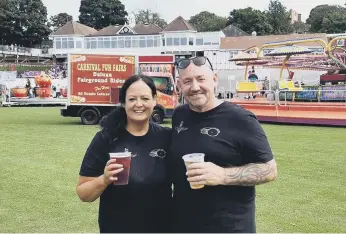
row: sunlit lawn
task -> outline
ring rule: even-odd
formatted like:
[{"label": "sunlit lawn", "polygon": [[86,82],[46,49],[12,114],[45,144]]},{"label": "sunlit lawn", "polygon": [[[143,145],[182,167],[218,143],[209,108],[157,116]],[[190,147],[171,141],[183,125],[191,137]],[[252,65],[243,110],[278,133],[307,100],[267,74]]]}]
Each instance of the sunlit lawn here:
[{"label": "sunlit lawn", "polygon": [[[9,108],[0,108],[0,192],[0,232],[98,232],[97,216],[98,208],[98,202],[92,203],[82,203],[76,195],[75,190],[80,164],[85,150],[98,128],[97,126],[82,126],[78,118],[64,118],[60,116],[59,108],[26,108],[13,107]],[[278,163],[279,175],[277,181],[266,185],[259,186],[257,190],[257,222],[258,232],[346,232],[346,128],[328,128],[270,125],[264,125]]]}]

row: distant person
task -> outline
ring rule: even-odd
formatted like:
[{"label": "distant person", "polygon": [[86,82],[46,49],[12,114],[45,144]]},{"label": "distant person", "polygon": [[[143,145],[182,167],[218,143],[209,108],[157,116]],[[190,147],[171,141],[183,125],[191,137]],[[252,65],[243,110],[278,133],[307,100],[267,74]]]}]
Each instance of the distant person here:
[{"label": "distant person", "polygon": [[27,89],[31,87],[31,82],[29,78],[27,78],[27,82],[26,83],[25,88],[27,88]]},{"label": "distant person", "polygon": [[[80,170],[80,175],[77,187],[77,194],[83,202],[93,202],[100,197],[99,210],[99,229],[101,233],[113,233],[142,232],[151,233],[168,232],[171,212],[172,194],[171,183],[167,171],[167,151],[171,141],[171,130],[156,124],[150,121],[153,110],[156,105],[156,89],[152,79],[146,76],[131,76],[123,85],[120,91],[120,101],[122,105],[101,121],[102,130],[96,133],[85,154]],[[115,159],[110,160],[109,152],[123,152],[127,149],[132,155],[128,185],[114,185],[118,175],[123,169],[123,165],[118,163]]]},{"label": "distant person", "polygon": [[38,96],[37,90],[40,88],[37,86],[36,85],[33,89],[33,96],[36,97]]},{"label": "distant person", "polygon": [[266,76],[263,82],[261,94],[262,96],[266,96],[266,93],[269,89],[269,81],[267,77],[268,76]]},{"label": "distant person", "polygon": [[33,98],[34,97],[33,94],[33,88],[30,87],[29,90],[29,98]]},{"label": "distant person", "polygon": [[61,95],[60,88],[60,84],[57,84],[56,87],[56,93],[55,98],[59,98]]},{"label": "distant person", "polygon": [[275,101],[278,102],[280,101],[280,90],[278,89],[276,89],[274,94],[275,98]]},{"label": "distant person", "polygon": [[230,92],[230,96],[232,100],[234,97],[234,96],[233,92]]},{"label": "distant person", "polygon": [[266,91],[270,90],[270,86],[269,88],[270,84],[270,83],[267,77],[265,77],[264,84],[264,88]]},{"label": "distant person", "polygon": [[258,81],[258,77],[254,72],[250,72],[249,77],[248,75],[248,80],[251,82],[257,82]]},{"label": "distant person", "polygon": [[51,90],[52,92],[51,93],[51,97],[55,98],[56,96],[56,86],[52,86]]},{"label": "distant person", "polygon": [[30,93],[29,92],[31,87],[31,83],[29,78],[27,78],[27,83],[26,81],[25,87],[27,90],[27,96],[30,96]]}]

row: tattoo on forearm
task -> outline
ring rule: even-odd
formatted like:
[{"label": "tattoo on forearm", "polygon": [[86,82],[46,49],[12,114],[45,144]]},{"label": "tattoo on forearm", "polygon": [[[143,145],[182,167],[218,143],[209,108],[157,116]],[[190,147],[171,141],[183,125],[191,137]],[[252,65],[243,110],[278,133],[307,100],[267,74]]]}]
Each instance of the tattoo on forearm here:
[{"label": "tattoo on forearm", "polygon": [[251,164],[241,167],[237,167],[226,169],[225,184],[232,185],[248,186],[252,186],[262,184],[267,182],[273,179],[275,179],[276,175],[276,168],[275,164],[271,163],[266,163],[264,164]]}]

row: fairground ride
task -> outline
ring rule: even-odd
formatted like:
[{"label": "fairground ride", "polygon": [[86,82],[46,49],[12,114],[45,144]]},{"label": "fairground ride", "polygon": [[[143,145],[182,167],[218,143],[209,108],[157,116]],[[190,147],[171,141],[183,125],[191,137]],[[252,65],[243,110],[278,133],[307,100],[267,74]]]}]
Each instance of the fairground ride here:
[{"label": "fairground ride", "polygon": [[[346,35],[332,38],[329,39],[329,43],[321,38],[314,38],[279,42],[271,43],[267,43],[259,47],[255,46],[249,48],[237,56],[229,60],[237,63],[235,64],[246,66],[244,81],[238,83],[237,88],[237,92],[241,93],[252,92],[256,92],[260,91],[260,86],[247,80],[247,69],[249,65],[259,65],[264,68],[280,68],[279,89],[287,89],[291,91],[299,91],[303,90],[298,81],[298,86],[292,82],[293,74],[289,69],[306,70],[326,71],[328,72],[320,77],[320,84],[324,84],[328,83],[335,84],[339,84],[339,82],[346,82],[346,75],[342,75],[346,72]],[[319,55],[312,55],[312,51],[298,45],[308,43],[315,43],[319,45],[323,48],[324,53]],[[283,76],[283,72],[286,67],[289,74],[289,76],[286,80]],[[270,49],[270,53],[264,53],[264,49]]]}]

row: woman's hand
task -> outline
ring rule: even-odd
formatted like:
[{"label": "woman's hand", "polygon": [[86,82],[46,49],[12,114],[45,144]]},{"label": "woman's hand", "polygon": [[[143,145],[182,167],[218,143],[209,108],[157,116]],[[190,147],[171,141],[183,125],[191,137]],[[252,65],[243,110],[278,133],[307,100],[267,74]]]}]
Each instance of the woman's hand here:
[{"label": "woman's hand", "polygon": [[122,171],[123,171],[123,165],[119,164],[116,163],[116,159],[110,159],[107,163],[104,170],[104,181],[106,185],[108,185],[115,182],[118,178],[115,176]]}]

